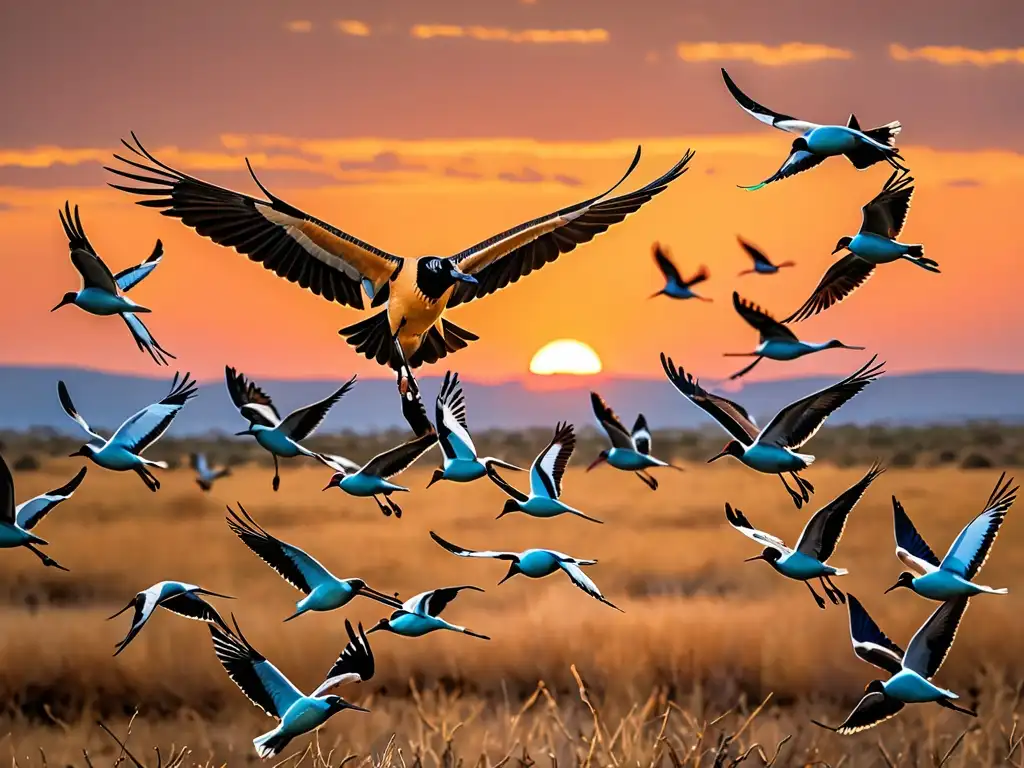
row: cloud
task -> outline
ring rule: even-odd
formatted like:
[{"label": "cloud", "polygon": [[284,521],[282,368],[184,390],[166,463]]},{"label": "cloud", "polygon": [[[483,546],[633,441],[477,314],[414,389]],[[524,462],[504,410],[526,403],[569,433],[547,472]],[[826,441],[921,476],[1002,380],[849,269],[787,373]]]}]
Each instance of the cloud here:
[{"label": "cloud", "polygon": [[823,60],[851,60],[854,55],[852,51],[822,44],[795,42],[786,43],[776,46],[750,42],[697,42],[695,43],[680,43],[676,48],[679,59],[690,62],[750,61],[765,66],[783,66]]},{"label": "cloud", "polygon": [[465,170],[450,166],[448,166],[443,169],[443,175],[450,178],[473,179],[482,179],[482,174],[472,171]]},{"label": "cloud", "polygon": [[287,21],[284,26],[287,31],[294,33],[307,33],[311,32],[313,28],[313,23],[309,20],[299,19]]},{"label": "cloud", "polygon": [[577,177],[563,174],[556,174],[552,176],[553,180],[561,184],[572,187],[579,186],[583,184],[582,180]]},{"label": "cloud", "polygon": [[538,44],[569,43],[583,44],[607,42],[610,38],[609,31],[600,28],[586,29],[533,29],[515,30],[499,27],[426,24],[418,24],[411,27],[410,34],[415,39],[452,38],[467,38],[482,41],[497,41],[519,43],[534,43]]},{"label": "cloud", "polygon": [[958,178],[952,179],[946,182],[945,186],[955,188],[975,188],[983,185],[981,180],[974,178],[965,177],[963,178]]},{"label": "cloud", "polygon": [[364,170],[380,172],[413,171],[425,170],[426,166],[420,163],[408,163],[403,160],[398,153],[391,151],[377,153],[370,160],[344,161],[339,163],[339,167],[345,170]]},{"label": "cloud", "polygon": [[948,66],[969,65],[980,67],[986,67],[1005,64],[1024,64],[1024,48],[1015,48],[975,49],[957,46],[927,46],[915,48],[908,48],[896,42],[889,46],[889,57],[897,61],[908,61],[921,60]]},{"label": "cloud", "polygon": [[518,173],[507,171],[498,174],[498,178],[504,181],[519,183],[537,183],[545,180],[545,176],[535,169],[528,167],[523,167]]},{"label": "cloud", "polygon": [[371,34],[371,28],[367,23],[357,20],[339,20],[335,22],[336,28],[342,33],[349,36],[366,37]]},{"label": "cloud", "polygon": [[0,213],[12,210],[14,206],[11,204],[6,202],[0,201]]}]

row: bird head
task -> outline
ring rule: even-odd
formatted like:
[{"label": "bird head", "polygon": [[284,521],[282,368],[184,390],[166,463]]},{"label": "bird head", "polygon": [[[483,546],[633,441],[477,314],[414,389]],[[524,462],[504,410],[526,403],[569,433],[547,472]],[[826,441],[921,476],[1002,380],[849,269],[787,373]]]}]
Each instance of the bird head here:
[{"label": "bird head", "polygon": [[379,631],[391,631],[390,623],[388,618],[382,618],[373,626],[368,630],[367,629],[367,634]]},{"label": "bird head", "polygon": [[510,513],[519,511],[519,504],[513,499],[506,499],[502,510],[499,514],[496,519],[499,519],[505,515]]},{"label": "bird head", "polygon": [[802,136],[797,138],[793,141],[791,151],[796,152],[801,151],[806,152],[810,151],[808,143],[805,137]]},{"label": "bird head", "polygon": [[88,444],[84,444],[79,448],[75,451],[69,454],[69,457],[76,457],[80,456],[87,457],[91,456],[92,452],[92,447]]},{"label": "bird head", "polygon": [[826,348],[839,349],[860,350],[864,350],[866,347],[848,345],[837,339],[830,339],[826,344]]},{"label": "bird head", "polygon": [[746,559],[745,562],[752,562],[760,560],[763,560],[770,563],[775,563],[780,559],[781,555],[780,551],[771,547],[766,547],[759,555]]},{"label": "bird head", "polygon": [[370,710],[353,704],[334,694],[330,694],[323,698],[328,706],[331,713],[333,714],[341,711],[347,709],[363,712],[369,712]]},{"label": "bird head", "polygon": [[418,261],[416,282],[419,289],[428,299],[437,300],[452,286],[459,282],[464,282],[474,284],[478,283],[477,278],[461,271],[452,259],[445,259],[431,256],[422,258]]},{"label": "bird head", "polygon": [[848,236],[844,236],[839,239],[835,248],[833,249],[832,254],[835,254],[844,249],[849,247],[852,242],[852,238]]},{"label": "bird head", "polygon": [[883,681],[875,679],[871,681],[866,685],[864,689],[865,693],[884,693],[884,686]]},{"label": "bird head", "polygon": [[909,572],[905,571],[901,572],[895,584],[885,590],[885,595],[899,588],[905,588],[912,589],[913,585],[914,575]]},{"label": "bird head", "polygon": [[51,310],[51,312],[55,311],[60,308],[67,305],[74,303],[77,297],[77,292],[66,292],[63,296],[60,302],[55,306]]},{"label": "bird head", "polygon": [[518,561],[513,561],[510,565],[509,569],[507,573],[498,583],[500,585],[513,576],[521,572]]},{"label": "bird head", "polygon": [[426,487],[429,488],[435,483],[443,479],[444,479],[444,472],[442,468],[435,468],[433,472],[432,476]]},{"label": "bird head", "polygon": [[326,486],[321,490],[325,491],[335,487],[341,487],[342,482],[346,476],[344,472],[335,472]]},{"label": "bird head", "polygon": [[724,446],[721,452],[707,460],[709,464],[727,456],[732,456],[738,458],[743,456],[744,452],[744,447],[736,440],[732,440]]},{"label": "bird head", "polygon": [[235,432],[235,436],[248,436],[255,435],[254,424],[250,423],[247,428],[239,432]]},{"label": "bird head", "polygon": [[597,458],[588,466],[586,471],[588,472],[595,468],[603,462],[607,461],[610,453],[611,452],[607,449],[601,451]]}]

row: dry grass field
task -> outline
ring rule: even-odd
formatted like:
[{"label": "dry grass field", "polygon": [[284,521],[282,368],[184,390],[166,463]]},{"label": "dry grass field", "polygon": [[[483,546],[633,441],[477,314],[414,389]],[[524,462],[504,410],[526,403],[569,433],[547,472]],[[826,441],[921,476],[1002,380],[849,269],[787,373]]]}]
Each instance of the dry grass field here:
[{"label": "dry grass field", "polygon": [[[188,745],[183,765],[255,762],[251,739],[273,725],[238,692],[217,664],[206,627],[160,611],[121,657],[110,656],[131,621],[128,615],[104,622],[137,591],[165,578],[190,581],[239,599],[215,602],[225,615],[233,611],[251,643],[304,690],[317,685],[344,644],[343,617],[371,624],[384,614],[376,603],[360,599],[338,613],[310,614],[283,625],[300,595],[238,541],[224,523],[225,505],[240,501],[269,532],[306,549],[339,576],[361,576],[375,588],[407,596],[439,585],[476,584],[487,592],[463,594],[445,610],[448,619],[494,637],[488,642],[444,632],[417,639],[372,635],[378,674],[369,684],[342,692],[374,712],[340,714],[319,732],[320,755],[305,753],[303,763],[338,766],[349,754],[378,766],[519,764],[731,766],[755,743],[744,764],[765,765],[786,736],[775,766],[937,766],[967,766],[1021,764],[1021,749],[1013,749],[1024,669],[1019,553],[1024,542],[1024,510],[1012,510],[980,581],[1010,588],[1011,596],[976,598],[938,681],[979,706],[977,722],[931,705],[911,706],[898,718],[860,736],[842,738],[810,725],[810,717],[838,723],[876,672],[852,655],[844,606],[818,610],[802,585],[779,578],[765,562],[743,563],[758,547],[727,527],[722,507],[728,499],[756,524],[794,543],[808,515],[793,508],[778,481],[734,466],[690,464],[686,473],[661,472],[662,488],[653,494],[634,478],[607,468],[587,474],[575,466],[566,474],[564,499],[606,525],[570,518],[539,521],[512,514],[496,522],[503,495],[486,481],[460,486],[441,483],[426,491],[427,460],[401,478],[414,491],[402,498],[403,519],[382,518],[373,502],[321,490],[328,477],[321,467],[286,463],[279,494],[270,492],[270,469],[247,465],[203,495],[187,469],[162,473],[163,490],[150,495],[136,477],[92,468],[76,498],[59,508],[37,530],[71,574],[45,568],[27,551],[0,550],[0,755],[8,753],[18,766],[112,764],[120,749],[95,723],[99,719],[121,737],[138,707],[128,749],[149,768],[158,765],[152,747],[160,745],[164,767],[174,746]],[[981,509],[1001,469],[893,468],[880,477],[853,514],[833,562],[852,571],[838,585],[858,596],[889,636],[903,645],[935,606],[904,590],[883,596],[901,569],[893,553],[890,497],[897,494],[932,547],[942,553],[963,524]],[[558,574],[538,581],[517,577],[498,587],[505,564],[452,557],[429,539],[429,529],[469,549],[517,549],[540,545],[601,561],[587,571],[623,614],[584,595]],[[64,483],[81,465],[65,458],[16,476],[19,500]],[[807,475],[817,487],[814,510],[861,477],[867,467],[818,464]],[[587,700],[581,698],[573,664],[586,684]],[[301,754],[309,739],[292,744]]]}]

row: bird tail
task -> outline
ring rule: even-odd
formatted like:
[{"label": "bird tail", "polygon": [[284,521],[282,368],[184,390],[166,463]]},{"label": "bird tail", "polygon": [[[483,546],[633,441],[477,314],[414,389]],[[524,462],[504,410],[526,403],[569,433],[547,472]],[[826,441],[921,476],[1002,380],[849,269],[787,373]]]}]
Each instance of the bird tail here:
[{"label": "bird tail", "polygon": [[252,741],[259,757],[263,759],[277,755],[286,747],[290,740],[290,737],[285,736],[279,732],[279,727],[256,738]]},{"label": "bird tail", "polygon": [[924,246],[917,244],[908,246],[907,255],[915,258],[919,258],[924,256]]},{"label": "bird tail", "polygon": [[878,142],[894,148],[895,142],[895,138],[900,132],[902,128],[900,121],[894,121],[885,125],[875,128],[863,131],[864,135]]},{"label": "bird tail", "polygon": [[356,352],[383,365],[389,365],[395,355],[392,342],[392,336],[386,309],[356,323],[341,329],[338,333],[343,336],[348,344],[354,347]]},{"label": "bird tail", "polygon": [[[339,334],[361,355],[382,365],[386,365],[398,370],[404,362],[400,359],[394,344],[387,311],[384,310],[372,316],[340,330]],[[479,339],[477,335],[460,327],[446,319],[441,319],[440,329],[433,327],[424,335],[418,348],[409,358],[408,365],[413,369],[425,363],[433,363],[449,354],[464,348],[471,342]]]},{"label": "bird tail", "polygon": [[886,152],[869,145],[863,144],[844,154],[857,170],[862,170],[884,160],[893,163],[893,158],[900,158],[899,150],[895,148],[895,138],[901,129],[901,125],[898,121],[894,122],[872,129],[863,132],[865,136],[881,144],[887,145],[890,149]]},{"label": "bird tail", "polygon": [[146,459],[145,457],[139,456],[138,458],[142,460],[143,464],[147,466],[154,466],[165,470],[169,468],[168,462],[161,460],[157,461]]},{"label": "bird tail", "polygon": [[1008,594],[1008,588],[995,588],[980,586],[979,584],[979,589],[983,592],[987,594],[1000,595],[1004,595]]},{"label": "bird tail", "polygon": [[847,569],[839,568],[835,568],[832,574],[829,575],[836,576],[844,576],[849,574],[849,571]]}]

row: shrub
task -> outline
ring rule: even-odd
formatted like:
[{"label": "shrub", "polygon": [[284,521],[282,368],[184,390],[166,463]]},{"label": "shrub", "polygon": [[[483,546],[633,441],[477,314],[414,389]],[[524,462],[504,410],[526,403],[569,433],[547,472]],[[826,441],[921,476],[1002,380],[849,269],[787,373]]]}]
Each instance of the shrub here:
[{"label": "shrub", "polygon": [[20,472],[28,472],[40,470],[40,462],[33,454],[25,454],[17,459],[13,466],[13,470]]},{"label": "shrub", "polygon": [[963,459],[960,466],[964,469],[985,469],[993,467],[992,461],[986,456],[980,453],[972,452]]}]

